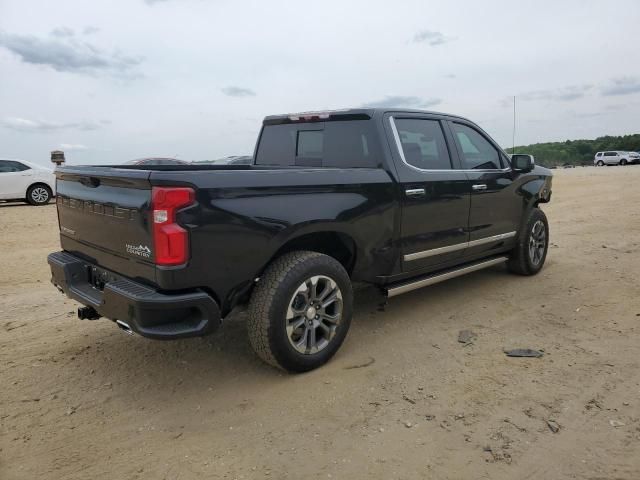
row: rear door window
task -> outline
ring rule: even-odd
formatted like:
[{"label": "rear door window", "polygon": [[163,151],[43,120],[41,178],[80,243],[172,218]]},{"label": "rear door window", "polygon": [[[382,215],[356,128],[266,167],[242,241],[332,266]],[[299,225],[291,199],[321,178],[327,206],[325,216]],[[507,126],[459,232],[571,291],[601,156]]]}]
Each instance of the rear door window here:
[{"label": "rear door window", "polygon": [[424,170],[446,170],[452,168],[451,162],[444,135],[441,124],[438,120],[434,120],[413,118],[398,118],[394,120],[400,141],[405,162],[411,166]]}]

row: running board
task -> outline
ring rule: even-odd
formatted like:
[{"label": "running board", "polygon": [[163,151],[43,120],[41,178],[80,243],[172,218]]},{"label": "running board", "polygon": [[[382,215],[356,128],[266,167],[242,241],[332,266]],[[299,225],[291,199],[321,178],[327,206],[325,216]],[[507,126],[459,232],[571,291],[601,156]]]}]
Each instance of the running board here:
[{"label": "running board", "polygon": [[460,276],[506,262],[509,257],[499,257],[468,265],[441,273],[400,284],[396,286],[392,286],[386,289],[389,298],[417,289],[438,283]]}]

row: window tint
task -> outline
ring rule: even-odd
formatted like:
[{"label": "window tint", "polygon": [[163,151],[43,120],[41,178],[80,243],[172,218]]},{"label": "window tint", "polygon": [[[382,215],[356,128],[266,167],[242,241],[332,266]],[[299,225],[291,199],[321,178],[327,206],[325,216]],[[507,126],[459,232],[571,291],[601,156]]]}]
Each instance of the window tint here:
[{"label": "window tint", "polygon": [[331,167],[354,168],[358,167],[367,168],[377,168],[381,162],[378,140],[373,121],[367,120],[353,120],[341,122],[326,122],[325,127],[326,140],[324,150],[323,166]]},{"label": "window tint", "polygon": [[264,127],[260,139],[257,151],[256,160],[256,165],[266,165],[289,166],[294,165],[295,152],[297,132],[297,125],[283,124],[285,125],[269,125]]},{"label": "window tint", "polygon": [[322,130],[317,130],[313,131],[298,131],[298,138],[296,156],[301,157],[322,158],[323,154],[323,142],[324,134]]},{"label": "window tint", "polygon": [[501,167],[499,152],[485,137],[475,130],[465,125],[457,123],[452,123],[453,130],[461,149],[463,166],[466,169],[500,169]]},{"label": "window tint", "polygon": [[443,170],[452,168],[443,132],[439,121],[435,120],[415,119],[401,119],[394,119],[400,140],[405,160],[408,164],[421,169]]},{"label": "window tint", "polygon": [[326,167],[353,168],[359,167],[368,168],[376,168],[380,162],[380,150],[375,132],[375,124],[368,120],[352,120],[346,121],[319,122],[312,124],[301,124],[267,125],[263,129],[257,151],[256,160],[256,165],[271,165],[290,166],[294,165]]},{"label": "window tint", "polygon": [[615,152],[605,152],[605,154],[603,155],[608,156],[615,156],[618,154]]},{"label": "window tint", "polygon": [[18,172],[27,170],[31,169],[28,166],[19,162],[13,161],[0,160],[0,173]]}]

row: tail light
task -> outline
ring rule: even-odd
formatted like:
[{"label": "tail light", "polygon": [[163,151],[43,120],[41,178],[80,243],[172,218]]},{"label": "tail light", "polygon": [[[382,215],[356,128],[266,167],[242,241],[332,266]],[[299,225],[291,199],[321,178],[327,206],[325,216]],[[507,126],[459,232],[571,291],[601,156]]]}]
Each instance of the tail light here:
[{"label": "tail light", "polygon": [[186,187],[152,187],[152,205],[153,235],[156,264],[168,266],[173,265],[180,265],[186,263],[189,257],[189,234],[183,227],[176,223],[176,211],[194,203],[195,199],[194,189]]}]

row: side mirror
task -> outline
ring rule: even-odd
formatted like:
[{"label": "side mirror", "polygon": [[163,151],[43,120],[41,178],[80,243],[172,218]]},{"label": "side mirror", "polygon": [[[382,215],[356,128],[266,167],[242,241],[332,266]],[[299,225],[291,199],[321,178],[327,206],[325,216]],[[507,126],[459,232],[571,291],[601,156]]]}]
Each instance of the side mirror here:
[{"label": "side mirror", "polygon": [[512,154],[511,159],[512,167],[514,171],[523,172],[528,172],[534,169],[535,161],[533,155],[523,154]]}]

